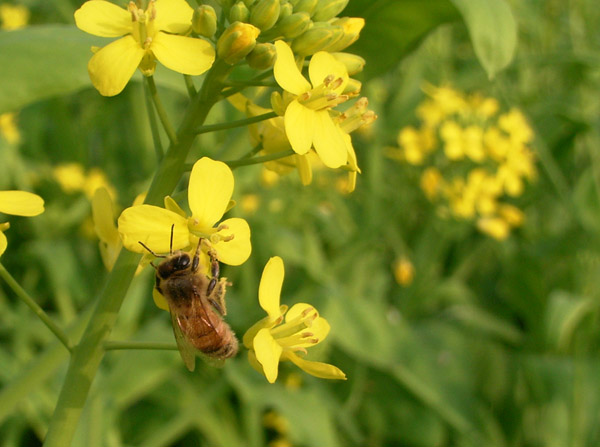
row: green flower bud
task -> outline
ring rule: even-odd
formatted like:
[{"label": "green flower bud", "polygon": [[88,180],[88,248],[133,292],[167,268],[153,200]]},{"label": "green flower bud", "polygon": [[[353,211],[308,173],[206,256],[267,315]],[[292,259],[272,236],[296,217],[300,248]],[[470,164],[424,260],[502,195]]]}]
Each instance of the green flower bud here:
[{"label": "green flower bud", "polygon": [[274,90],[271,94],[270,101],[272,109],[280,116],[284,116],[287,105],[288,104],[285,104],[283,99],[280,93]]},{"label": "green flower bud", "polygon": [[218,0],[218,2],[226,14],[228,14],[229,11],[233,4],[234,4],[235,0]]},{"label": "green flower bud", "polygon": [[217,17],[214,8],[208,5],[203,5],[195,8],[192,20],[192,28],[194,32],[205,37],[210,38],[215,34],[217,26]]},{"label": "green flower bud", "polygon": [[318,4],[312,17],[314,21],[327,21],[338,15],[346,6],[350,0],[319,0]]},{"label": "green flower bud", "polygon": [[335,44],[344,34],[341,27],[323,26],[314,26],[292,41],[291,47],[294,53],[300,56],[306,56],[311,55]]},{"label": "green flower bud", "polygon": [[254,48],[246,57],[247,62],[250,67],[258,70],[263,70],[271,68],[274,64],[276,57],[276,53],[275,46],[270,43],[258,43]]},{"label": "green flower bud", "polygon": [[281,3],[279,18],[279,21],[289,16],[293,13],[293,5],[287,1]]},{"label": "green flower bud", "polygon": [[233,5],[230,10],[228,17],[230,23],[239,22],[247,22],[250,16],[250,11],[246,5],[243,1],[239,1]]},{"label": "green flower bud", "polygon": [[257,1],[255,0],[243,0],[245,4],[248,8],[251,8],[254,3]]},{"label": "green flower bud", "polygon": [[259,29],[250,24],[239,22],[233,22],[222,34],[217,43],[217,53],[219,58],[232,65],[240,61],[250,53],[256,44],[256,39],[260,33]]},{"label": "green flower bud", "polygon": [[277,25],[277,29],[283,36],[287,38],[292,39],[299,36],[307,30],[309,29],[312,24],[309,14],[305,12],[298,12],[300,13],[295,13],[285,18]]},{"label": "green flower bud", "polygon": [[279,18],[280,10],[280,0],[258,0],[260,1],[253,6],[250,16],[250,22],[262,31],[268,30],[273,27]]},{"label": "green flower bud", "polygon": [[351,76],[362,71],[366,62],[363,58],[359,56],[354,54],[338,52],[332,54],[337,60],[345,65],[349,76]]},{"label": "green flower bud", "polygon": [[330,52],[338,52],[348,47],[358,39],[365,22],[363,18],[357,18],[345,17],[343,18],[337,19],[331,22],[331,26],[341,27],[343,34],[339,40],[334,42],[324,49]]},{"label": "green flower bud", "polygon": [[306,12],[312,15],[312,14],[316,7],[318,2],[318,0],[300,0],[295,4],[294,8],[294,12]]},{"label": "green flower bud", "polygon": [[360,92],[362,87],[362,83],[360,81],[350,78],[349,78],[348,82],[343,92],[343,94],[345,94],[351,96],[357,96]]}]

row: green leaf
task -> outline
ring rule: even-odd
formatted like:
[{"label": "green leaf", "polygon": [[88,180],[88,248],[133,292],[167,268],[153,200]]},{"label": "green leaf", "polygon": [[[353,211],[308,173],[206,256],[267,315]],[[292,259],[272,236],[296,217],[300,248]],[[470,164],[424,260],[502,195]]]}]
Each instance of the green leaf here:
[{"label": "green leaf", "polygon": [[517,26],[509,5],[503,0],[451,0],[461,13],[468,29],[478,59],[491,79],[511,62],[515,52],[517,41]]},{"label": "green leaf", "polygon": [[374,2],[370,0],[352,0],[343,12],[343,16],[357,16],[365,18],[366,23],[359,40],[347,50],[360,55],[368,61],[364,72],[367,79],[381,74],[393,67],[418,45],[427,34],[443,23],[459,20],[460,16],[452,4],[447,0],[429,0],[425,3],[421,0],[390,0]]}]

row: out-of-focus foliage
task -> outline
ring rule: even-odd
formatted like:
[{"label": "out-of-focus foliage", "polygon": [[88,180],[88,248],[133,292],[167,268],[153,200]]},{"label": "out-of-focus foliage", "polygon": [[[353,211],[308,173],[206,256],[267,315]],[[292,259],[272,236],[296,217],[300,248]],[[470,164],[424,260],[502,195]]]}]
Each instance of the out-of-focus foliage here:
[{"label": "out-of-focus foliage", "polygon": [[[347,373],[347,382],[324,382],[283,363],[277,383],[271,384],[249,366],[244,351],[222,369],[199,365],[195,373],[187,373],[176,351],[108,351],[95,381],[74,446],[266,446],[285,445],[313,447],[362,446],[463,447],[598,446],[600,438],[596,416],[600,410],[600,281],[600,107],[597,99],[600,86],[600,13],[594,0],[508,2],[517,21],[519,38],[514,60],[504,71],[513,31],[503,26],[507,41],[488,49],[477,37],[482,25],[459,6],[486,2],[412,1],[374,2],[351,0],[343,15],[364,16],[368,22],[355,48],[367,61],[363,87],[380,119],[354,141],[362,173],[351,196],[337,192],[345,176],[316,171],[313,184],[305,188],[294,175],[273,180],[258,167],[235,169],[237,206],[228,214],[247,219],[252,229],[253,256],[241,267],[222,267],[232,285],[228,290],[228,321],[239,335],[263,315],[256,303],[261,272],[269,257],[279,255],[286,263],[283,293],[288,303],[311,302],[332,325],[328,339],[311,350],[311,359],[331,362]],[[12,218],[2,263],[53,317],[75,337],[81,333],[106,275],[93,229],[90,200],[82,192],[65,192],[54,175],[56,165],[79,162],[86,172],[99,167],[119,194],[115,201],[125,207],[145,188],[156,164],[140,85],[132,82],[118,98],[103,99],[90,86],[84,64],[90,56],[88,36],[72,29],[72,12],[80,5],[74,1],[30,1],[32,29],[0,33],[0,111],[18,108],[19,144],[0,136],[0,188],[34,191],[45,199],[46,213],[34,218]],[[501,243],[478,232],[470,225],[441,218],[419,189],[419,171],[388,159],[384,153],[402,127],[416,124],[415,107],[425,96],[421,88],[423,81],[496,97],[504,108],[520,108],[533,128],[538,177],[515,202],[525,213],[524,224]],[[69,354],[2,282],[0,286],[0,445],[32,447],[41,443],[62,382]],[[152,271],[148,269],[134,279],[111,336],[113,340],[172,341],[169,317],[152,303]],[[248,152],[248,130],[203,135],[193,152],[194,160],[204,155],[227,161]],[[167,107],[176,116],[185,104],[181,82],[155,74]],[[244,118],[235,108],[223,103],[208,117],[211,123]],[[395,279],[398,260],[409,260],[414,270],[410,282]]]}]

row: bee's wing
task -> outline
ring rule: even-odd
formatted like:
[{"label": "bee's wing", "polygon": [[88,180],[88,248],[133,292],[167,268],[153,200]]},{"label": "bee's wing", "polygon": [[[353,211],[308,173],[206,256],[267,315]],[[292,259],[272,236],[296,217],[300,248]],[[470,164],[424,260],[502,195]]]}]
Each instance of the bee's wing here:
[{"label": "bee's wing", "polygon": [[187,339],[184,335],[181,328],[180,318],[175,312],[171,311],[170,313],[171,315],[173,331],[178,348],[180,354],[183,361],[187,368],[190,372],[194,371],[195,367],[195,357],[197,350],[189,343]]},{"label": "bee's wing", "polygon": [[[211,310],[207,307],[210,306],[202,296],[195,290],[192,303],[192,314],[199,319],[209,328],[217,334],[217,331],[210,319],[209,313]],[[219,358],[210,356],[203,353],[199,350],[195,350],[196,354],[209,365],[215,367],[222,367],[226,360]]]}]

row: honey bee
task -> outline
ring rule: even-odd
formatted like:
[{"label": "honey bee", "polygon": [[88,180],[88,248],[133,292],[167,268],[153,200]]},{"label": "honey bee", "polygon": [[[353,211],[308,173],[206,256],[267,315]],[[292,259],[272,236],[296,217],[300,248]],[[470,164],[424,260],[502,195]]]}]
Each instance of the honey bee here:
[{"label": "honey bee", "polygon": [[[212,278],[208,278],[203,272],[199,271],[201,246],[201,238],[193,258],[187,253],[180,250],[173,252],[171,248],[169,255],[157,255],[140,241],[142,246],[156,257],[165,258],[157,267],[152,264],[156,271],[156,290],[166,298],[169,306],[174,334],[180,354],[188,370],[192,372],[195,368],[195,358],[196,354],[206,357],[210,364],[221,366],[225,359],[235,356],[238,350],[238,340],[229,325],[222,318],[226,313],[225,296],[227,281],[219,278],[219,265],[216,255],[213,251],[209,251]],[[171,247],[173,235],[171,233]]]}]

